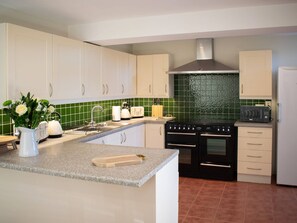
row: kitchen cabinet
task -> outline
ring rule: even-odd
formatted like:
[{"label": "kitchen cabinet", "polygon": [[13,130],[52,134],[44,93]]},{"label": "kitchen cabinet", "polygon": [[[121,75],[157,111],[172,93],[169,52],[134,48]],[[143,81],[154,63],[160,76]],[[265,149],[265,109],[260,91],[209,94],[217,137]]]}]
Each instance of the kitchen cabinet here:
[{"label": "kitchen cabinet", "polygon": [[[12,99],[20,99],[20,93],[27,94],[27,92],[31,92],[35,97],[44,98],[50,98],[50,83],[52,75],[52,35],[47,33],[42,32],[10,24],[1,24],[1,64],[2,62],[1,71],[1,92],[4,92],[6,83],[8,83],[7,88],[8,93],[7,98]],[[5,75],[8,82],[4,81]]]},{"label": "kitchen cabinet", "polygon": [[82,84],[82,79],[83,65],[82,67],[83,59],[83,49],[84,47],[83,42],[66,38],[64,37],[53,35],[53,74],[52,81],[50,84],[50,95],[52,100],[59,101],[74,99],[78,99],[82,97],[84,92],[84,88]]},{"label": "kitchen cabinet", "polygon": [[122,146],[140,147],[144,147],[145,137],[145,128],[143,124],[138,126],[133,127],[117,132],[95,139],[91,141],[88,141],[88,143],[99,144],[115,145]]},{"label": "kitchen cabinet", "polygon": [[165,148],[165,141],[164,124],[157,124],[147,123],[146,125],[145,146],[147,148]]},{"label": "kitchen cabinet", "polygon": [[90,99],[97,100],[101,94],[101,87],[102,89],[101,80],[101,47],[95,45],[84,43],[83,69],[82,78],[82,97]]},{"label": "kitchen cabinet", "polygon": [[260,51],[242,51],[239,53],[240,79],[240,99],[272,99],[272,50],[262,50]]},{"label": "kitchen cabinet", "polygon": [[116,96],[117,96],[120,86],[118,80],[118,67],[117,60],[118,62],[117,55],[117,51],[107,48],[102,48],[101,73],[102,92],[102,96],[106,98],[112,98]]},{"label": "kitchen cabinet", "polygon": [[238,173],[237,180],[240,181],[250,182],[265,183],[271,184],[272,164],[272,128],[248,127],[238,127]]},{"label": "kitchen cabinet", "polygon": [[113,98],[130,97],[134,97],[136,94],[136,56],[127,53],[121,52],[106,48],[102,48],[102,96],[106,98]]},{"label": "kitchen cabinet", "polygon": [[137,56],[137,96],[142,97],[148,97],[167,98],[173,96],[173,76],[167,74],[170,66],[169,54],[157,54],[155,55],[141,55]]}]

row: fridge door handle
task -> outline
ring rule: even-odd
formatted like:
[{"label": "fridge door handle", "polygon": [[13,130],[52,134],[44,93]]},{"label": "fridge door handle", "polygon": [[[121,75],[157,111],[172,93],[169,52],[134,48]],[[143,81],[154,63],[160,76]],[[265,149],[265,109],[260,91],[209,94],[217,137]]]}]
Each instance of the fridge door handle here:
[{"label": "fridge door handle", "polygon": [[281,118],[281,104],[279,103],[277,103],[277,121],[280,122]]}]

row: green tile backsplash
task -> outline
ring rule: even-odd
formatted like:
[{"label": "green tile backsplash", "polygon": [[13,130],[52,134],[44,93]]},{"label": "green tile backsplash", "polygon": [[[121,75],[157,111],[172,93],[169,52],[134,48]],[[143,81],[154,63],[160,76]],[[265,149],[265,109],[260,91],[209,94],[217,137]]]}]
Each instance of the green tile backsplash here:
[{"label": "green tile backsplash", "polygon": [[[175,75],[174,82],[174,98],[164,99],[160,99],[160,104],[164,105],[164,115],[169,115],[169,114],[182,119],[191,118],[195,119],[207,117],[224,120],[225,119],[239,119],[240,105],[253,105],[257,103],[264,103],[264,100],[239,100],[239,78],[238,74],[190,74],[185,75]],[[145,116],[151,116],[151,107],[154,102],[154,98],[130,98],[128,99],[101,101],[56,105],[56,111],[61,114],[61,122],[63,129],[66,129],[82,125],[90,121],[90,115],[92,107],[96,105],[100,105],[104,108],[103,112],[98,109],[94,113],[94,118],[96,122],[102,122],[111,119],[112,106],[121,105],[123,101],[127,101],[132,106],[144,106]],[[2,109],[0,109],[0,134],[12,134],[13,130],[10,118],[5,115]]]}]

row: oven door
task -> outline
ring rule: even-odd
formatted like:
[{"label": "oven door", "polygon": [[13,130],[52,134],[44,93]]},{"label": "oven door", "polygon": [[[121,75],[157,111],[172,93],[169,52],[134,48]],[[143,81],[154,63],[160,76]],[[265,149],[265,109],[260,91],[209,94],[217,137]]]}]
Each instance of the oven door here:
[{"label": "oven door", "polygon": [[166,149],[178,149],[179,151],[179,171],[181,176],[193,176],[198,173],[197,172],[196,168],[199,161],[198,158],[199,153],[198,152],[198,140],[197,133],[191,132],[193,133],[179,132],[172,132],[168,131],[167,133],[166,131],[165,145]]},{"label": "oven door", "polygon": [[234,148],[233,141],[231,134],[219,134],[205,133],[201,133],[199,139],[200,137],[199,143],[200,141],[200,165],[203,166],[210,166],[227,168],[231,168],[232,162],[233,152]]}]

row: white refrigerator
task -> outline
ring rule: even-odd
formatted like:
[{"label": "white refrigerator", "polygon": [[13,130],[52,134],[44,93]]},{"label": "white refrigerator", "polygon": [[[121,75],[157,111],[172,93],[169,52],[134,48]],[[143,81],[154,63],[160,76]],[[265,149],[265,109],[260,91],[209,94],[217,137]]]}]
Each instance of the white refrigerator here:
[{"label": "white refrigerator", "polygon": [[297,186],[297,68],[289,67],[279,67],[278,74],[278,87],[277,94],[278,104],[277,125],[277,165],[277,184]]}]

